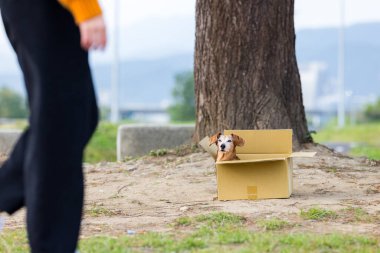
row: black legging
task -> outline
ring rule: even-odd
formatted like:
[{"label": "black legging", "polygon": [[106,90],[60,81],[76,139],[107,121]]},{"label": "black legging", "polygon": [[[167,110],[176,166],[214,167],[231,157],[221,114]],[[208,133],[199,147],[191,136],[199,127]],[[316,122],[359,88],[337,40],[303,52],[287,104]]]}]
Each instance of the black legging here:
[{"label": "black legging", "polygon": [[29,242],[33,253],[74,253],[79,233],[83,202],[83,183],[82,164],[83,150],[97,125],[98,113],[91,75],[88,63],[88,53],[81,49],[79,31],[70,13],[60,6],[57,0],[0,0],[1,13],[7,34],[16,53],[24,75],[30,111],[29,128],[25,131],[8,159],[0,170],[0,211],[5,211],[11,214],[26,205],[27,210],[27,226]]}]

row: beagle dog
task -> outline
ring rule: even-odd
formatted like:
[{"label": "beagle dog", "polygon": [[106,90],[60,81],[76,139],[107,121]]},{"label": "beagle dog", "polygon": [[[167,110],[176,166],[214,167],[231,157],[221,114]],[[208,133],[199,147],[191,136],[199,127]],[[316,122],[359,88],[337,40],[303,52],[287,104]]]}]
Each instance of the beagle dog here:
[{"label": "beagle dog", "polygon": [[210,137],[210,144],[208,145],[216,144],[218,148],[216,161],[224,161],[235,160],[239,160],[239,159],[236,155],[236,146],[244,146],[245,142],[244,139],[235,134],[227,135],[222,135],[220,132]]}]

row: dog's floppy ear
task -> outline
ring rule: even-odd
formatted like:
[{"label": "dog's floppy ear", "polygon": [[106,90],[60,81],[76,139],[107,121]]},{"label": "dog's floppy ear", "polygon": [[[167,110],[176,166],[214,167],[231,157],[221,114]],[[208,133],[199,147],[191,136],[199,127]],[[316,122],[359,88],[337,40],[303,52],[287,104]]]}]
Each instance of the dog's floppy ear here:
[{"label": "dog's floppy ear", "polygon": [[218,133],[210,137],[210,141],[209,145],[211,145],[215,143],[216,144],[218,140],[219,136],[220,138],[221,133],[219,131]]},{"label": "dog's floppy ear", "polygon": [[244,146],[245,142],[243,138],[239,137],[238,135],[232,134],[231,135],[233,139],[233,142],[235,146]]}]

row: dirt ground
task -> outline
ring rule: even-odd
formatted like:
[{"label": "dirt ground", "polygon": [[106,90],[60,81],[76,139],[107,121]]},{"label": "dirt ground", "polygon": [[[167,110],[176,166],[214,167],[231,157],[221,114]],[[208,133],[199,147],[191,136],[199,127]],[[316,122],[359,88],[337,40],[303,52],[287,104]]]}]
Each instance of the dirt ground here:
[{"label": "dirt ground", "polygon": [[[216,193],[216,182],[213,159],[207,154],[199,151],[181,156],[170,154],[160,157],[146,157],[122,163],[102,163],[94,165],[85,165],[86,184],[87,188],[86,193],[85,215],[82,224],[82,236],[88,236],[102,234],[115,235],[126,234],[129,229],[137,232],[152,231],[169,231],[173,229],[170,225],[177,217],[192,216],[217,211],[224,211],[242,215],[252,222],[253,229],[257,220],[275,217],[297,224],[289,230],[301,232],[305,231],[326,233],[337,232],[367,234],[380,237],[380,162],[371,161],[365,158],[352,158],[341,155],[321,146],[310,145],[304,149],[310,151],[318,151],[315,158],[294,158],[294,190],[292,196],[288,199],[280,199],[249,201],[220,201],[214,200]],[[343,209],[350,207],[359,207],[366,211],[370,217],[375,218],[365,221],[353,221],[348,213],[345,218],[327,221],[316,221],[301,219],[300,211],[305,209],[317,206],[341,213]],[[23,210],[13,216],[7,218],[6,227],[12,228],[23,227],[25,214]]]}]

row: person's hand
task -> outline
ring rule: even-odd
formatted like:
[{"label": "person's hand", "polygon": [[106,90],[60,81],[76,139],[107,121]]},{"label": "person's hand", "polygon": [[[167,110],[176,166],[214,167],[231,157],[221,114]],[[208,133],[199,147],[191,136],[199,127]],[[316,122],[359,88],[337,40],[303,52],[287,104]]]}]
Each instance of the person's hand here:
[{"label": "person's hand", "polygon": [[79,24],[81,43],[82,48],[86,50],[93,49],[103,49],[106,45],[107,40],[106,35],[106,28],[104,20],[102,15],[100,15],[93,18],[86,20]]}]

